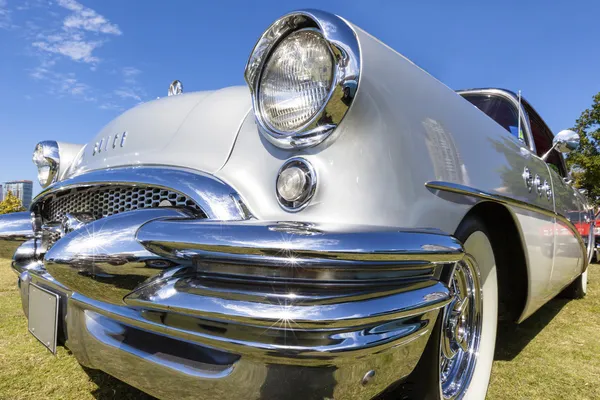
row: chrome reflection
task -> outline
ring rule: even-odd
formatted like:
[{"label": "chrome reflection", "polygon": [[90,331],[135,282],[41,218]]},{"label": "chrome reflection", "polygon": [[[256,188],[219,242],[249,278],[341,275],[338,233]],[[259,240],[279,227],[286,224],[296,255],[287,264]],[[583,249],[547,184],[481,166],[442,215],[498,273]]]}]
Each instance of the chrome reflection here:
[{"label": "chrome reflection", "polygon": [[473,376],[478,355],[482,324],[482,291],[479,273],[473,259],[468,256],[461,262],[456,264],[450,278],[450,289],[452,296],[452,300],[444,309],[440,349],[440,378],[441,392],[444,399],[460,399],[464,394]]},{"label": "chrome reflection", "polygon": [[30,209],[34,210],[51,194],[74,188],[91,188],[97,186],[118,186],[141,187],[150,186],[168,190],[174,190],[183,194],[193,200],[202,210],[208,218],[218,220],[242,220],[250,217],[246,207],[235,190],[225,183],[212,176],[196,171],[164,166],[136,166],[94,171],[61,181],[51,186],[36,196]]},{"label": "chrome reflection", "polygon": [[0,258],[11,259],[17,248],[24,242],[34,237],[32,225],[32,218],[30,212],[18,212],[8,214],[0,215]]},{"label": "chrome reflection", "polygon": [[18,212],[0,215],[0,240],[19,240],[23,241],[33,237],[32,218],[31,213],[27,211],[22,212]]},{"label": "chrome reflection", "polygon": [[469,177],[466,168],[459,152],[452,133],[447,131],[441,123],[431,118],[427,118],[420,123],[423,125],[425,133],[425,141],[436,178],[444,181],[455,182],[469,182]]},{"label": "chrome reflection", "polygon": [[[247,63],[245,71],[245,78],[252,94],[253,104],[256,119],[260,131],[267,140],[279,147],[288,149],[315,146],[327,138],[341,122],[349,109],[357,93],[361,68],[360,61],[360,46],[353,28],[343,19],[335,15],[317,10],[302,10],[285,15],[273,23],[263,34],[255,45]],[[302,127],[293,133],[280,132],[266,124],[260,110],[258,95],[258,88],[262,71],[266,61],[281,39],[293,32],[305,28],[314,28],[319,31],[327,42],[334,57],[334,81],[330,91],[320,110]]]},{"label": "chrome reflection", "polygon": [[174,266],[175,264],[149,252],[135,240],[136,231],[146,222],[159,218],[191,218],[190,214],[183,210],[168,208],[156,208],[121,213],[86,224],[57,241],[47,252],[44,259],[44,264],[53,277],[69,288],[90,297],[117,304],[122,303],[122,299],[139,285],[164,269]]},{"label": "chrome reflection", "polygon": [[85,325],[89,333],[97,340],[103,344],[120,350],[166,368],[198,378],[215,379],[226,377],[232,372],[235,363],[239,358],[239,356],[206,348],[199,345],[175,340],[166,336],[160,336],[116,322],[100,314],[91,311],[85,314]]},{"label": "chrome reflection", "polygon": [[11,265],[14,271],[18,274],[30,269],[43,269],[43,250],[40,239],[31,239],[21,244],[15,251],[13,256]]},{"label": "chrome reflection", "polygon": [[[440,310],[453,300],[448,286],[439,280],[439,272],[464,259],[461,243],[437,230],[400,230],[395,228],[283,222],[192,220],[187,212],[169,207],[123,212],[91,222],[62,237],[45,255],[49,273],[35,269],[22,272],[22,304],[27,304],[27,287],[30,281],[61,294],[61,320],[65,320],[69,347],[84,365],[101,369],[154,393],[162,393],[162,386],[145,378],[150,374],[185,383],[187,393],[193,387],[213,393],[216,387],[228,388],[249,384],[259,393],[276,393],[282,386],[277,377],[291,369],[320,371],[332,380],[327,387],[335,398],[359,389],[358,398],[371,398],[411,372],[418,361]],[[366,370],[378,370],[377,378],[364,387],[359,384]],[[288,375],[292,386],[303,382],[304,373]],[[109,362],[116,358],[131,360],[128,364]],[[396,278],[381,281],[377,275],[388,278],[391,272]],[[275,278],[277,273],[283,273],[281,285]],[[296,271],[294,276],[281,271]],[[403,361],[390,364],[390,359]]]},{"label": "chrome reflection", "polygon": [[174,80],[169,86],[168,91],[168,96],[174,96],[179,95],[183,93],[183,86],[182,82],[178,80]]},{"label": "chrome reflection", "polygon": [[[200,277],[178,277],[145,286],[125,298],[127,304],[151,310],[161,310],[212,319],[229,321],[249,325],[262,327],[261,333],[265,328],[295,330],[325,328],[329,329],[354,327],[358,325],[381,324],[393,320],[418,315],[444,307],[450,300],[450,295],[446,286],[439,282],[430,281],[394,287],[390,286],[368,291],[348,291],[326,296],[297,289],[297,296],[293,290],[275,296],[266,291],[259,291],[255,288],[248,287],[244,288],[242,284],[232,285],[222,285],[205,281]],[[233,293],[223,290],[226,288],[232,289]]]},{"label": "chrome reflection", "polygon": [[[326,330],[322,329],[286,331],[253,327],[215,320],[209,320],[173,312],[161,312],[104,305],[74,293],[69,302],[68,312],[70,348],[83,364],[94,369],[99,367],[120,379],[163,397],[171,398],[176,390],[173,384],[181,385],[181,398],[188,398],[190,393],[228,393],[228,398],[246,398],[248,390],[262,398],[282,398],[271,394],[291,391],[299,385],[315,384],[317,376],[321,385],[324,377],[328,382],[327,386],[316,390],[327,390],[333,398],[347,398],[343,394],[353,393],[352,398],[371,398],[399,379],[409,374],[419,359],[437,315],[437,311],[426,313],[421,316],[383,323],[372,327],[357,326],[348,330]],[[188,343],[204,354],[201,365],[197,364],[192,350],[173,358],[168,355],[175,352],[172,346],[164,347],[166,338],[174,339],[179,344]],[[378,371],[378,377],[366,387],[360,386],[360,380],[367,368]],[[227,367],[233,362],[233,372]],[[142,337],[137,331],[148,333]],[[115,364],[115,358],[123,361]],[[402,360],[396,363],[389,360]],[[149,375],[157,378],[148,379]]]},{"label": "chrome reflection", "polygon": [[58,177],[60,166],[60,157],[59,146],[56,141],[42,141],[37,144],[33,153],[33,158],[32,160],[38,169],[38,180],[41,187],[44,188],[53,183],[58,179]]},{"label": "chrome reflection", "polygon": [[79,229],[95,220],[94,216],[89,213],[66,213],[65,216],[61,222],[61,226],[60,227],[62,232],[61,237],[75,230]]},{"label": "chrome reflection", "polygon": [[155,220],[141,227],[136,237],[149,251],[179,263],[187,261],[195,266],[198,272],[213,279],[262,281],[271,285],[301,283],[361,286],[373,284],[400,282],[409,279],[430,279],[437,263],[456,262],[462,258],[462,247],[454,238],[431,230],[399,230],[395,228],[360,226],[308,225],[259,221],[233,222],[224,223],[206,220]]}]

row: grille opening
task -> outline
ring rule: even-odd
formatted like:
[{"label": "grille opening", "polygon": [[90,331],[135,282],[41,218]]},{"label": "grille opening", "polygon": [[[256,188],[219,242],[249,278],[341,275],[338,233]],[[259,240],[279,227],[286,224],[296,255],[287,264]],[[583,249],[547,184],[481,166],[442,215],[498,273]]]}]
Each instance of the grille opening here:
[{"label": "grille opening", "polygon": [[44,222],[58,222],[62,221],[66,213],[79,213],[83,212],[90,213],[97,219],[123,212],[146,208],[152,208],[168,206],[173,207],[184,207],[193,211],[201,218],[206,218],[206,216],[198,205],[191,199],[180,192],[158,187],[146,186],[142,187],[122,186],[111,186],[76,188],[52,194],[40,204],[38,209]]}]

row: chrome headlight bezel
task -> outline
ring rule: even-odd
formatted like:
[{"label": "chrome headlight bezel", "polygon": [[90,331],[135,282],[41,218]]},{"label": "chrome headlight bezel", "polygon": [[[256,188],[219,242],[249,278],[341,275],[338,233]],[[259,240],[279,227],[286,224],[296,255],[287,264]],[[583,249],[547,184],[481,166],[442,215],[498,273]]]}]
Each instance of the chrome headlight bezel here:
[{"label": "chrome headlight bezel", "polygon": [[[37,144],[33,153],[33,162],[38,169],[38,180],[41,187],[46,188],[57,180],[60,167],[60,160],[59,147],[57,141],[42,141]],[[46,179],[40,178],[40,169],[43,167],[48,167],[48,171]]]},{"label": "chrome headlight bezel", "polygon": [[[295,149],[314,146],[322,142],[335,130],[351,107],[358,90],[360,71],[360,51],[358,39],[352,27],[343,18],[321,11],[311,10],[294,12],[284,16],[271,25],[263,34],[254,47],[245,68],[245,78],[251,92],[255,117],[259,130],[267,140],[276,146],[285,149]],[[324,37],[333,57],[333,82],[328,94],[317,112],[302,126],[291,132],[282,132],[267,124],[261,110],[259,102],[259,88],[262,75],[267,60],[279,43],[291,33],[310,27]]]}]

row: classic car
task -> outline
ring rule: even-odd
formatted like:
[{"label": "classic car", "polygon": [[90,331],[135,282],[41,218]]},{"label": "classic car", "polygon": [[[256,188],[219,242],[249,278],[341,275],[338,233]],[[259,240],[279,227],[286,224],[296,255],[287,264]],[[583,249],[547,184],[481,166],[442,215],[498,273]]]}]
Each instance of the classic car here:
[{"label": "classic car", "polygon": [[559,293],[575,298],[584,297],[592,245],[586,246],[575,225],[590,206],[566,181],[567,173],[562,153],[577,148],[579,137],[574,131],[562,131],[555,136],[531,105],[518,94],[500,89],[451,90],[400,54],[341,17],[312,9],[288,13],[268,27],[252,50],[245,69],[246,86],[183,94],[181,82],[173,82],[168,96],[136,106],[109,123],[88,144],[78,145],[45,141],[36,145],[33,158],[43,190],[26,212],[1,217],[0,236],[18,245],[12,262],[30,332],[54,353],[59,345],[66,346],[83,366],[103,371],[159,398],[252,399],[350,399],[391,398],[484,399],[490,377],[499,316],[520,323]]},{"label": "classic car", "polygon": [[600,259],[598,255],[600,251],[600,211],[591,213],[592,217],[593,227],[589,228],[593,230],[593,245],[594,249],[593,253],[592,260],[596,262]]}]

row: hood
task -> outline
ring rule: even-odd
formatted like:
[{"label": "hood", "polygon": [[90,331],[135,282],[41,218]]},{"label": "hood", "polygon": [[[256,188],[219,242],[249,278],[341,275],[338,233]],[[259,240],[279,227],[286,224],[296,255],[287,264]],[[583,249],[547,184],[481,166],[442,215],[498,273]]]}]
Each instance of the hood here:
[{"label": "hood", "polygon": [[106,125],[85,147],[80,156],[73,164],[68,176],[74,176],[88,171],[114,167],[146,164],[180,166],[213,173],[219,170],[227,160],[244,117],[251,110],[251,98],[248,88],[239,86],[214,91],[196,92],[167,97],[144,103],[125,112]]}]

